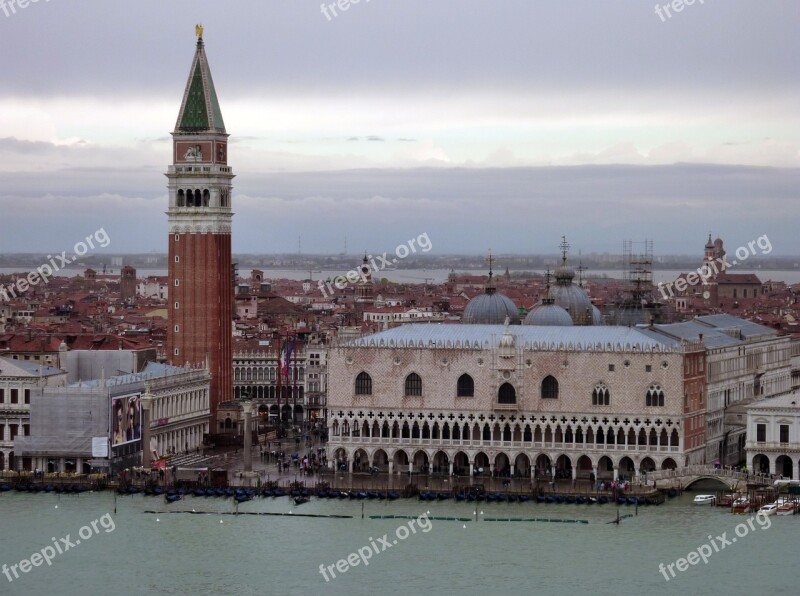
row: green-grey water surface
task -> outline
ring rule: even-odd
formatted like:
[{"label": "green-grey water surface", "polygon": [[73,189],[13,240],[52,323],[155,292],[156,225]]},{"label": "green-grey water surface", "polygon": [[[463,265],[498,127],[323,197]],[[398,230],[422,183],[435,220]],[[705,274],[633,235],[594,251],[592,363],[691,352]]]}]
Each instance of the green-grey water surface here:
[{"label": "green-grey water surface", "polygon": [[[616,505],[596,505],[427,502],[404,500],[392,502],[364,501],[365,519],[361,518],[362,501],[314,500],[297,508],[289,498],[260,498],[240,506],[240,511],[293,512],[292,517],[221,515],[234,509],[231,499],[189,497],[169,506],[160,498],[137,495],[116,498],[111,492],[75,495],[0,493],[0,564],[11,566],[70,533],[73,543],[81,527],[111,512],[115,530],[103,530],[53,559],[51,566],[38,566],[11,582],[0,574],[0,594],[79,596],[89,594],[374,594],[415,593],[472,595],[493,592],[507,594],[725,594],[797,595],[800,584],[800,516],[769,518],[770,528],[759,525],[718,552],[666,582],[658,565],[671,563],[725,532],[730,541],[738,524],[748,519],[717,508],[694,506],[688,493],[661,506],[640,507],[637,515],[623,520],[619,526],[606,523],[616,516]],[[369,560],[326,582],[318,568],[334,564],[384,534],[395,541],[397,528],[409,522],[399,519],[369,519],[369,515],[454,516],[474,519],[477,509],[479,522],[432,520],[429,531],[419,530]],[[583,519],[589,524],[485,521],[492,517]],[[296,513],[353,515],[352,519],[299,518]],[[189,511],[193,509],[214,514],[148,513],[144,511]],[[633,505],[619,508],[623,515],[635,513]]]}]

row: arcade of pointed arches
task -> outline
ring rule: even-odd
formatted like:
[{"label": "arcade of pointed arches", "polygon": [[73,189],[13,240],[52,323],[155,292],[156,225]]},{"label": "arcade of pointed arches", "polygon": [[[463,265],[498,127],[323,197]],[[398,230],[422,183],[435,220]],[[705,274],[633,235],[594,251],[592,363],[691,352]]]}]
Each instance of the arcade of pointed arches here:
[{"label": "arcade of pointed arches", "polygon": [[[331,447],[335,461],[348,462],[351,469],[392,464],[395,472],[410,464],[415,471],[433,470],[452,463],[455,471],[462,469],[469,474],[474,468],[483,468],[499,475],[530,476],[532,470],[555,475],[558,469],[569,471],[569,477],[587,476],[597,467],[596,477],[601,477],[603,472],[632,476],[638,471],[642,472],[674,468],[682,448],[678,421],[624,416],[602,417],[573,414],[517,416],[432,412],[423,413],[340,411],[330,413],[329,427]],[[580,451],[618,451],[630,454],[614,453],[588,455]],[[491,459],[485,451],[498,454]]]},{"label": "arcade of pointed arches", "polygon": [[410,472],[414,473],[471,476],[482,476],[548,479],[552,478],[583,479],[634,479],[639,475],[657,470],[675,470],[678,466],[675,458],[671,456],[611,455],[568,454],[560,451],[533,451],[507,450],[498,452],[494,450],[421,448],[404,446],[396,447],[363,447],[355,446],[350,448],[338,447],[332,451],[333,459],[328,462],[330,466],[345,464],[349,472],[367,472],[372,465],[382,472],[403,474]]}]

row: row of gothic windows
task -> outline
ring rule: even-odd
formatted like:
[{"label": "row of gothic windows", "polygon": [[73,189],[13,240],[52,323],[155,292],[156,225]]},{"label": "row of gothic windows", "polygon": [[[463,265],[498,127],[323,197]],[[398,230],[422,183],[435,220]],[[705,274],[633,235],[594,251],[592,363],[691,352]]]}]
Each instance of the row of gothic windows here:
[{"label": "row of gothic windows", "polygon": [[[648,388],[644,404],[649,407],[663,407],[665,403],[665,394],[660,385],[654,384]],[[557,399],[559,395],[559,382],[552,376],[548,376],[543,379],[540,388],[540,398],[545,399]],[[465,373],[458,378],[456,390],[457,397],[474,397],[474,380],[470,375]],[[592,406],[610,406],[610,392],[606,384],[600,383],[592,390]],[[410,373],[405,380],[405,396],[422,396],[422,378],[416,373]],[[372,395],[372,377],[367,373],[362,371],[356,378],[355,385],[355,395]],[[503,383],[498,391],[498,404],[516,404],[516,390],[511,383]]]}]

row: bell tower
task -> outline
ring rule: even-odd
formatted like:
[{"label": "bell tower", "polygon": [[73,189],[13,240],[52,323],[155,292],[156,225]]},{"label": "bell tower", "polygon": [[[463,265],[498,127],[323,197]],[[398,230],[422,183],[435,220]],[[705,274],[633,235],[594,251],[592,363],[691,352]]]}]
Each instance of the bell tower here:
[{"label": "bell tower", "polygon": [[232,399],[232,296],[233,290],[231,244],[231,196],[233,173],[227,162],[228,138],[205,52],[202,27],[198,25],[196,48],[173,136],[173,160],[167,171],[169,198],[168,220],[169,224],[169,290],[167,348],[167,360],[175,365],[208,363],[212,377],[210,397],[211,421],[210,433],[217,433],[216,418],[219,404]]}]

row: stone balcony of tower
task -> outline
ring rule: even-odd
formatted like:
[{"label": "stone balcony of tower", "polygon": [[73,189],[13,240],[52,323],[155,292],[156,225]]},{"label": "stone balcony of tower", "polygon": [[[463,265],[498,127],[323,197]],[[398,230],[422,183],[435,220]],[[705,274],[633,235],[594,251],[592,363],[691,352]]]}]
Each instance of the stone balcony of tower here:
[{"label": "stone balcony of tower", "polygon": [[183,166],[170,165],[168,168],[168,174],[175,174],[204,176],[221,173],[228,174],[232,173],[232,168],[229,166],[216,165],[208,166],[199,166],[195,165]]}]

